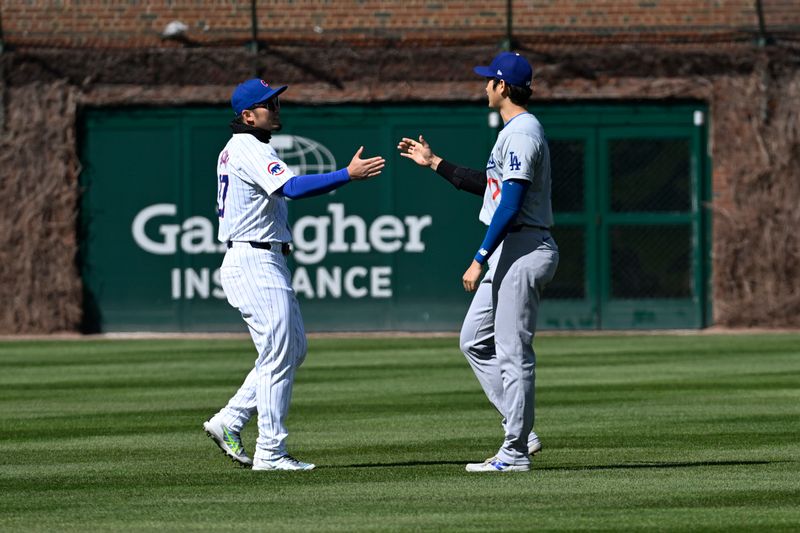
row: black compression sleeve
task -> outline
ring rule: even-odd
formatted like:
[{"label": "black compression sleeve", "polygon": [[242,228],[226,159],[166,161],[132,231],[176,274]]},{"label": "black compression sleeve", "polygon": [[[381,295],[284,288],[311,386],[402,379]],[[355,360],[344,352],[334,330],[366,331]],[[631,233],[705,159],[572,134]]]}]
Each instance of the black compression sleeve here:
[{"label": "black compression sleeve", "polygon": [[436,172],[456,187],[457,189],[466,191],[479,196],[483,196],[487,184],[487,180],[485,171],[479,171],[464,167],[460,167],[442,159],[437,167]]}]

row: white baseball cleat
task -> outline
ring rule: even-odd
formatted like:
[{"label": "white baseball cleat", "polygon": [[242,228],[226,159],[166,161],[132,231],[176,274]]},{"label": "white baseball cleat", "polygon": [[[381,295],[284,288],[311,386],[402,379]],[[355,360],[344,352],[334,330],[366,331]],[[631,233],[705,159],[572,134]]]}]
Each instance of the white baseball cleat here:
[{"label": "white baseball cleat", "polygon": [[256,458],[253,465],[253,470],[259,470],[263,471],[270,470],[293,471],[299,471],[312,470],[316,467],[314,464],[302,462],[289,455],[286,455],[274,460],[264,460]]},{"label": "white baseball cleat", "polygon": [[542,444],[538,436],[532,433],[532,437],[528,443],[528,447],[529,455],[534,456],[542,451]]},{"label": "white baseball cleat", "polygon": [[471,463],[466,465],[466,472],[522,472],[530,470],[530,465],[512,465],[501,461],[496,457],[492,457],[481,463]]},{"label": "white baseball cleat", "polygon": [[203,423],[203,427],[208,436],[212,439],[227,456],[240,465],[247,467],[252,466],[253,462],[246,452],[242,444],[240,434],[225,426],[217,416],[215,416]]}]

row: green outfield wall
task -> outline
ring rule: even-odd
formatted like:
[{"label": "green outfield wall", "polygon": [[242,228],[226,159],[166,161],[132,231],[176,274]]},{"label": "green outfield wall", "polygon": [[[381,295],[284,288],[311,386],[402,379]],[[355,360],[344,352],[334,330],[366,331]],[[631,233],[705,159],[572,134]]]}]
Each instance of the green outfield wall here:
[{"label": "green outfield wall", "polygon": [[[309,330],[457,330],[470,301],[459,280],[483,238],[484,227],[476,220],[482,199],[456,190],[438,176],[399,157],[395,148],[399,137],[423,134],[439,154],[461,164],[482,169],[497,133],[496,122],[482,105],[348,106],[299,107],[286,104],[282,110],[285,127],[271,142],[296,173],[324,172],[345,166],[361,144],[368,155],[380,154],[387,158],[386,171],[373,181],[349,185],[323,197],[289,202],[295,249],[291,257],[293,280]],[[708,324],[708,218],[703,202],[708,198],[705,107],[696,105],[666,106],[543,106],[535,111],[545,126],[552,154],[556,227],[553,232],[562,250],[558,275],[546,292],[539,323],[543,329],[699,328]],[[226,303],[217,272],[225,250],[216,239],[216,158],[230,135],[228,108],[124,109],[86,110],[82,124],[81,266],[85,285],[85,322],[87,331],[240,331],[245,328],[237,312]]]}]

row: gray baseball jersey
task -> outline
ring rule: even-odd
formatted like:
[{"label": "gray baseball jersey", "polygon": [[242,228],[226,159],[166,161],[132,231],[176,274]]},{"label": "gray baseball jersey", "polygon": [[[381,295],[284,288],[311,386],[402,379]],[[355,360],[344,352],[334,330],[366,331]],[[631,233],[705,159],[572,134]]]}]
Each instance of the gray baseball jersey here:
[{"label": "gray baseball jersey", "polygon": [[486,166],[487,182],[483,205],[479,217],[482,222],[489,225],[501,198],[502,182],[509,179],[522,180],[530,182],[521,210],[514,223],[549,228],[553,223],[551,196],[550,156],[542,125],[531,113],[524,113],[512,118],[503,128],[498,136]]},{"label": "gray baseball jersey", "polygon": [[528,225],[519,231],[510,232],[488,260],[488,270],[478,288],[462,326],[460,345],[487,397],[502,416],[505,438],[496,456],[500,461],[515,465],[530,464],[529,451],[535,449],[539,439],[533,431],[534,413],[535,353],[532,346],[542,290],[552,279],[557,268],[559,256],[557,246],[548,229],[553,223],[550,193],[551,185],[549,152],[542,127],[533,115],[524,112],[508,122],[499,135],[487,164],[487,186],[479,219],[488,226],[500,202],[502,182],[509,179],[527,180],[531,183],[514,224]]}]

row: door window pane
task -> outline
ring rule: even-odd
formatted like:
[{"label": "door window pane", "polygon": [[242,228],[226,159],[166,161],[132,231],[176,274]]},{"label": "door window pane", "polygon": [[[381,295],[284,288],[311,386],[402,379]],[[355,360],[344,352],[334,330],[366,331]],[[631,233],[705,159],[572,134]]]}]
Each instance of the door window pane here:
[{"label": "door window pane", "polygon": [[610,183],[611,210],[615,212],[679,211],[686,212],[691,209],[690,147],[689,139],[616,139],[609,141]]},{"label": "door window pane", "polygon": [[691,254],[692,250],[691,227],[687,225],[657,225],[615,226],[611,228],[611,297],[616,298],[687,298],[692,296],[691,275]]},{"label": "door window pane", "polygon": [[551,162],[552,198],[553,211],[558,212],[569,212],[582,211],[584,207],[584,175],[585,153],[585,141],[581,139],[548,139]]},{"label": "door window pane", "polygon": [[585,275],[586,260],[585,251],[585,231],[584,227],[566,226],[557,226],[552,232],[559,249],[559,263],[555,277],[545,289],[545,296],[549,299],[582,299],[586,298]]}]

